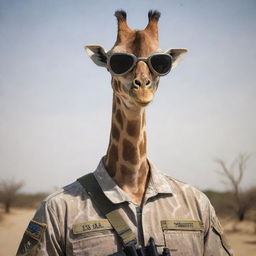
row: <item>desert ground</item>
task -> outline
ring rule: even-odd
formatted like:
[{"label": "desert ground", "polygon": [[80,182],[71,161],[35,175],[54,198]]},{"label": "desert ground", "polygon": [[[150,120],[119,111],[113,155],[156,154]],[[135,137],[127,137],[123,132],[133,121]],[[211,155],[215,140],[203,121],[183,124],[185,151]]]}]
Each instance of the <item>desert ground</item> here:
[{"label": "desert ground", "polygon": [[[16,252],[24,231],[29,221],[34,214],[35,210],[31,209],[27,209],[13,208],[10,214],[4,214],[2,208],[0,214],[1,214],[0,225],[0,256],[13,256]],[[245,221],[236,225],[237,232],[231,231],[233,230],[234,222],[228,219],[222,219],[221,221],[226,233],[226,237],[234,251],[236,256],[256,256],[256,244],[255,223],[247,221]]]}]

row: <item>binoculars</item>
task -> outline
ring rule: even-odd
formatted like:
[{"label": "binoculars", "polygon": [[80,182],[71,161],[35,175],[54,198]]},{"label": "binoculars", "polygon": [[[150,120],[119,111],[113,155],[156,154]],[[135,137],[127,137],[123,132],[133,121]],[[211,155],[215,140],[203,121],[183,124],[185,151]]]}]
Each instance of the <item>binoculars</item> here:
[{"label": "binoculars", "polygon": [[171,256],[170,251],[168,248],[163,248],[163,250],[162,254],[158,254],[156,246],[153,238],[151,237],[147,246],[141,247],[136,248],[134,244],[126,246],[125,247],[123,250],[110,255],[108,256]]}]

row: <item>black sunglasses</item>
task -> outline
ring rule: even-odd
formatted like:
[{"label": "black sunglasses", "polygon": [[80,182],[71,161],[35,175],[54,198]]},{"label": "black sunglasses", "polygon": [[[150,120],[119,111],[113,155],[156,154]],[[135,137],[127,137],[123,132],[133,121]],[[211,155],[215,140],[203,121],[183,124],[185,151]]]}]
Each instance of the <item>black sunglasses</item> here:
[{"label": "black sunglasses", "polygon": [[171,69],[172,65],[172,58],[169,54],[163,53],[155,53],[151,55],[147,58],[140,57],[138,58],[134,55],[130,53],[113,53],[108,57],[108,61],[107,63],[109,71],[115,75],[123,75],[131,71],[134,67],[138,61],[144,61],[149,67],[152,72],[160,76],[163,76],[169,73]]}]

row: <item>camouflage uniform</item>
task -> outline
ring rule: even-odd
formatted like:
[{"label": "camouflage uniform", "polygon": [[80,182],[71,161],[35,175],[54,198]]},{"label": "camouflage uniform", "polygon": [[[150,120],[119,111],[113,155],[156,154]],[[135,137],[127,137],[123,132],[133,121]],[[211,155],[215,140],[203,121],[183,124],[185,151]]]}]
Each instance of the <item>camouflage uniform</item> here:
[{"label": "camouflage uniform", "polygon": [[[131,202],[130,198],[115,184],[106,171],[102,159],[94,174],[105,195],[114,203],[122,203],[131,229],[138,235],[138,241],[143,244],[147,244],[149,238],[153,237],[161,252],[164,246],[169,248],[172,256],[221,256],[234,255],[224,240],[222,230],[213,208],[205,195],[201,192],[189,185],[168,177],[159,171],[150,163],[150,180],[145,195],[145,200],[141,208]],[[98,256],[111,254],[121,249],[121,241],[105,217],[100,214],[80,183],[74,182],[51,195],[42,202],[33,219],[26,230],[16,255],[83,255]]]}]

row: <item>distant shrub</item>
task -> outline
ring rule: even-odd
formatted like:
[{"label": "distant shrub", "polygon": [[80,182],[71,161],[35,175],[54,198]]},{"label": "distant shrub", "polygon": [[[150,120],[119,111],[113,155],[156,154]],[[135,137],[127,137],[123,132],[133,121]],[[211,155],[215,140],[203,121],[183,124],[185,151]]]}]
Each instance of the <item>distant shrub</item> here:
[{"label": "distant shrub", "polygon": [[218,216],[223,216],[227,215],[235,217],[234,213],[233,212],[233,206],[232,204],[233,196],[232,192],[221,192],[209,190],[204,191],[204,192],[207,196],[212,204]]},{"label": "distant shrub", "polygon": [[15,200],[16,200],[18,192],[23,186],[25,184],[21,181],[16,181],[13,179],[1,179],[0,182],[0,202],[4,205],[5,213],[9,213],[10,211],[11,206],[13,206]]},{"label": "distant shrub", "polygon": [[13,204],[14,207],[31,208],[37,208],[42,200],[48,196],[48,194],[46,193],[39,193],[33,194],[23,193],[19,193],[16,198],[16,199]]},{"label": "distant shrub", "polygon": [[[207,196],[215,209],[216,213],[220,216],[224,216],[237,217],[236,211],[234,211],[234,210],[236,206],[235,202],[234,193],[232,192],[221,192],[209,190],[204,191],[204,192]],[[246,206],[250,206],[246,209],[245,214],[245,218],[251,220],[256,219],[255,215],[256,207],[256,188],[254,187],[242,193],[241,194],[242,201]]]},{"label": "distant shrub", "polygon": [[[225,161],[221,159],[217,159],[216,161],[220,167],[218,171],[222,178],[224,177],[223,183],[231,188],[232,196],[229,201],[232,205],[233,212],[236,216],[239,221],[243,221],[248,213],[248,211],[255,207],[256,197],[256,191],[255,187],[247,188],[245,191],[241,186],[244,175],[247,168],[247,163],[251,155],[247,153],[243,153],[236,157],[233,161],[229,166],[225,163]],[[230,204],[226,205],[229,206]]]}]

